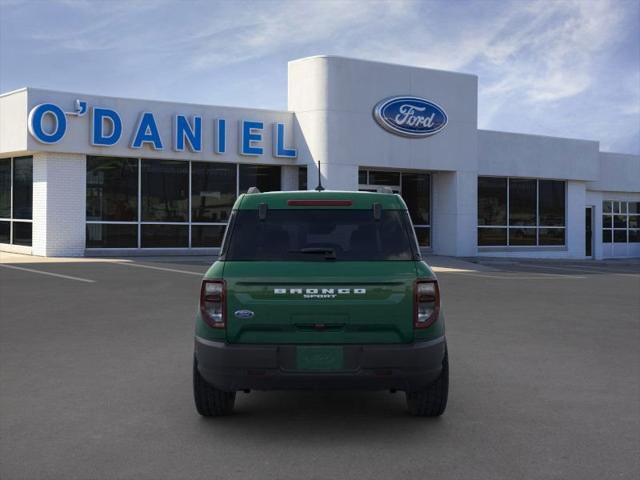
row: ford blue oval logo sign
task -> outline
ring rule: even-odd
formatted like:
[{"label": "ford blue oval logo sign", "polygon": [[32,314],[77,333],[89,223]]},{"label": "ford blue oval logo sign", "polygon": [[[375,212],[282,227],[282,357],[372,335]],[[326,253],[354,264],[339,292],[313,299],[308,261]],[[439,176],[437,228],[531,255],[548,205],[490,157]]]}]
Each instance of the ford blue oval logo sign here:
[{"label": "ford blue oval logo sign", "polygon": [[254,312],[250,310],[238,310],[234,312],[235,317],[239,318],[240,319],[249,319],[254,317]]},{"label": "ford blue oval logo sign", "polygon": [[448,119],[444,110],[434,103],[417,97],[407,96],[397,96],[380,101],[374,108],[374,118],[381,127],[390,132],[398,135],[415,138],[426,137],[434,134],[440,131],[446,126]]}]

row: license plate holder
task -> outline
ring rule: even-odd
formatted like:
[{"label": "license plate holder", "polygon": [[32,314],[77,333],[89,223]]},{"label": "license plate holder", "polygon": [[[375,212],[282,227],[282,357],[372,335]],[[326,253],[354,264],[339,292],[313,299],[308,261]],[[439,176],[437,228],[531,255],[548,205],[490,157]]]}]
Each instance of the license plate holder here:
[{"label": "license plate holder", "polygon": [[343,369],[344,363],[344,356],[343,347],[339,346],[298,346],[296,349],[296,366],[298,370],[329,371]]}]

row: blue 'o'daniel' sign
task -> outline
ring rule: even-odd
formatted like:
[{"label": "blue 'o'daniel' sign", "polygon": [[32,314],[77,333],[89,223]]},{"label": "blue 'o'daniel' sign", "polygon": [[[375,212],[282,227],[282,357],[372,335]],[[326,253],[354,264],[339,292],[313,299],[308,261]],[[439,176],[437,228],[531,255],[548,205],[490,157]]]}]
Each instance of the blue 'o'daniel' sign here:
[{"label": "blue 'o'daniel' sign", "polygon": [[446,126],[448,119],[444,110],[434,103],[421,98],[409,96],[398,96],[384,99],[376,105],[373,112],[375,120],[383,128],[392,133],[403,136],[416,138],[430,136],[440,131]]}]

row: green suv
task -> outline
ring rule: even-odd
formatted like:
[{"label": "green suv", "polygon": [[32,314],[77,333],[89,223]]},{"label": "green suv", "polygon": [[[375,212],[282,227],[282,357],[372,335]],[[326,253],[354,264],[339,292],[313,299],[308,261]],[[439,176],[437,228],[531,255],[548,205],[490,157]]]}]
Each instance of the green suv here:
[{"label": "green suv", "polygon": [[395,194],[356,192],[305,191],[295,192],[249,193],[240,196],[234,205],[218,260],[210,267],[203,278],[196,322],[193,384],[196,409],[202,416],[217,416],[232,413],[236,391],[307,389],[360,389],[405,391],[409,413],[419,416],[440,416],[445,410],[448,392],[448,357],[438,282],[430,267],[422,260],[407,208],[401,197]]}]

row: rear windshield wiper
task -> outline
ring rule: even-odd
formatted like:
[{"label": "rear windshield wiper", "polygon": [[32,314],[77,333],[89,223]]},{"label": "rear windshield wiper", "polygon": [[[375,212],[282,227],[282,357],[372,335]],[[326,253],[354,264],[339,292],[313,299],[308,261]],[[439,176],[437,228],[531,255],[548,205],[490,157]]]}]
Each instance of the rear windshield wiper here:
[{"label": "rear windshield wiper", "polygon": [[303,248],[299,250],[292,250],[288,253],[294,253],[315,254],[325,254],[325,259],[336,259],[336,254],[334,249],[329,247],[306,247],[308,248]]}]

